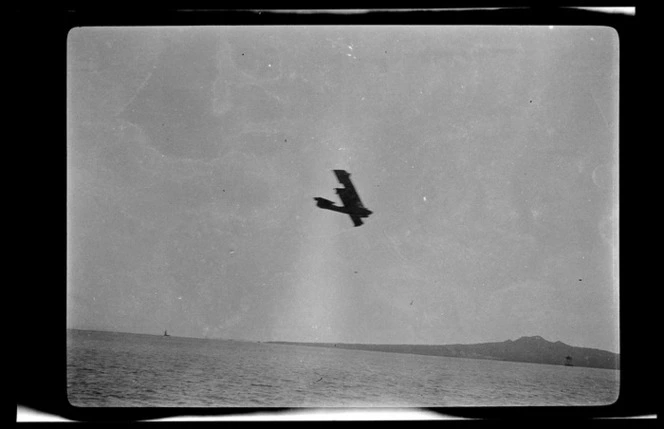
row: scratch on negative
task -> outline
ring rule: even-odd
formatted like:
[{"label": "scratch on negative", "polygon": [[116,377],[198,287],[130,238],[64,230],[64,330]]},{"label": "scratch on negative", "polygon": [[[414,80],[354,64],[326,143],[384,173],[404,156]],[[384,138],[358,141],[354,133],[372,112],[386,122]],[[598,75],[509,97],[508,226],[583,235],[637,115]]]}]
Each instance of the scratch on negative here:
[{"label": "scratch on negative", "polygon": [[595,97],[594,94],[594,93],[591,88],[590,91],[589,89],[592,98],[600,114],[607,129],[608,130],[610,130],[610,128],[607,120]]}]

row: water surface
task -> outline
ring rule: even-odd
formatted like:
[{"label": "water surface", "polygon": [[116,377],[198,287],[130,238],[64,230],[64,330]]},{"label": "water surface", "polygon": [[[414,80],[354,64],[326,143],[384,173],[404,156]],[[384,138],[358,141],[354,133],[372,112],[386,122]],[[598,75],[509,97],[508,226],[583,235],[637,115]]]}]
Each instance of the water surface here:
[{"label": "water surface", "polygon": [[70,404],[83,407],[115,406],[130,407],[364,407],[388,406],[392,407],[607,405],[618,399],[620,371],[603,369],[431,356],[278,344],[137,334],[70,330],[67,339],[67,391]]}]

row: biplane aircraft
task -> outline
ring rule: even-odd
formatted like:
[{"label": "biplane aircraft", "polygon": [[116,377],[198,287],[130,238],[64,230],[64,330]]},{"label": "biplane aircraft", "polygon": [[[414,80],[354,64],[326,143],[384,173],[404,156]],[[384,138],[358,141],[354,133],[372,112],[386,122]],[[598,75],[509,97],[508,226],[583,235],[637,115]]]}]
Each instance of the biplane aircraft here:
[{"label": "biplane aircraft", "polygon": [[315,197],[318,207],[347,214],[349,215],[355,227],[359,226],[363,224],[362,218],[366,218],[373,213],[364,207],[350,179],[350,174],[344,170],[333,170],[338,180],[345,187],[341,188],[335,188],[336,193],[338,194],[344,206],[337,206],[332,201],[319,197]]}]

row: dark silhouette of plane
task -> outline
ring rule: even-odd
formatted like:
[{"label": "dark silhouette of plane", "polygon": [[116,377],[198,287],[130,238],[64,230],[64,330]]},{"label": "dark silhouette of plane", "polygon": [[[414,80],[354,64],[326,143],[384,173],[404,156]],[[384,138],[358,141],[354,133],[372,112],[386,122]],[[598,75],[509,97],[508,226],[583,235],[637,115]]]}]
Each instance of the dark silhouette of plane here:
[{"label": "dark silhouette of plane", "polygon": [[343,206],[337,206],[332,201],[319,197],[315,197],[318,207],[347,214],[350,216],[355,227],[359,226],[363,224],[362,218],[366,218],[373,213],[364,207],[350,179],[350,174],[344,170],[333,170],[338,180],[345,187],[341,188],[334,188],[342,201]]}]

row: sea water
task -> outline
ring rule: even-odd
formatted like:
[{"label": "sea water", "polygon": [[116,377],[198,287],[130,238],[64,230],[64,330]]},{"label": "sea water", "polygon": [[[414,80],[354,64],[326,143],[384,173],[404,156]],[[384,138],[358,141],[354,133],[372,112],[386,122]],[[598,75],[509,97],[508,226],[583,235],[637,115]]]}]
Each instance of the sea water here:
[{"label": "sea water", "polygon": [[69,330],[67,337],[67,396],[71,405],[84,407],[385,407],[507,406],[609,405],[618,399],[620,374],[617,370],[445,357],[279,344],[138,334]]}]

